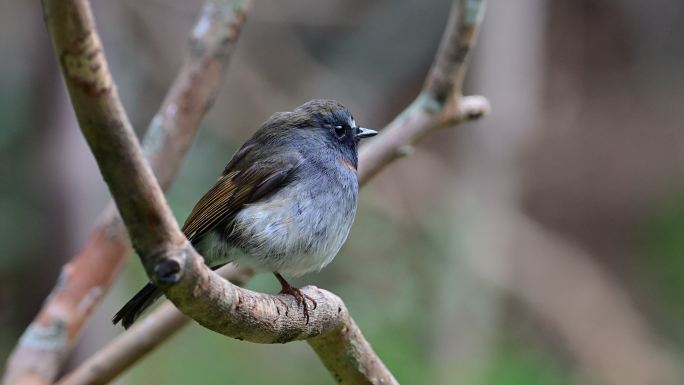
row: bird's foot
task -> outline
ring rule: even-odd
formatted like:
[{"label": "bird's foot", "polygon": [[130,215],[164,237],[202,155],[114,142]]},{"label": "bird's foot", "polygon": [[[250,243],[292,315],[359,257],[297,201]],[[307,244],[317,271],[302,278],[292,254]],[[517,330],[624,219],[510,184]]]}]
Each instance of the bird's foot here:
[{"label": "bird's foot", "polygon": [[312,310],[316,309],[317,305],[316,301],[311,297],[301,292],[301,290],[295,287],[289,286],[284,288],[279,292],[282,294],[287,294],[292,295],[295,299],[298,306],[303,306],[303,313],[306,319],[306,323],[308,324],[310,318],[309,315],[309,306],[307,300],[311,301],[312,305],[313,305]]},{"label": "bird's foot", "polygon": [[306,320],[307,325],[310,319],[309,314],[309,308],[307,300],[311,301],[312,305],[313,305],[312,310],[315,310],[317,306],[317,302],[311,297],[303,293],[302,293],[300,289],[292,286],[284,280],[280,274],[276,273],[276,277],[280,281],[282,288],[279,294],[287,294],[292,295],[295,299],[298,306],[303,306],[303,313]]}]

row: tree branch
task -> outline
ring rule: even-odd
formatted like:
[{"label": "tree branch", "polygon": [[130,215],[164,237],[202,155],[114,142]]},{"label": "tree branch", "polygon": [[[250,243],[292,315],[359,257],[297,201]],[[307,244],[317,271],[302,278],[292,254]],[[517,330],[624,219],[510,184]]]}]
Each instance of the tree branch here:
[{"label": "tree branch", "polygon": [[[363,338],[360,333],[337,333],[341,330],[353,330],[354,326],[341,300],[332,293],[312,287],[302,289],[318,303],[316,311],[307,323],[292,296],[260,294],[237,287],[210,270],[185,238],[168,207],[161,189],[147,163],[123,108],[110,75],[88,2],[81,0],[62,1],[44,0],[43,4],[48,27],[82,132],[93,153],[131,237],[133,246],[138,253],[149,277],[179,309],[210,329],[229,336],[262,343],[280,343],[317,336],[333,331],[343,337]],[[366,379],[386,383],[397,383],[365,341],[351,341],[350,345],[367,349],[362,352],[363,362],[354,361],[355,366],[335,373],[347,376],[356,372],[356,377],[339,377],[343,381],[352,381],[360,376]],[[349,365],[348,360],[328,365]]]},{"label": "tree branch", "polygon": [[[74,347],[83,326],[110,286],[131,251],[130,243],[127,233],[114,205],[110,203],[100,216],[99,222],[83,250],[64,266],[57,284],[33,322],[24,333],[8,360],[2,384],[21,383],[30,377],[35,383],[48,384],[54,381]],[[216,1],[208,0],[204,6],[190,40],[190,52],[185,62],[148,129],[144,141],[144,151],[161,185],[166,189],[176,174],[199,126],[201,119],[214,100],[244,21],[249,2],[241,1],[234,5],[227,1]]]},{"label": "tree branch", "polygon": [[[459,97],[469,49],[474,45],[478,27],[481,22],[485,5],[484,1],[454,0],[448,25],[423,91],[415,101],[386,127],[374,141],[361,148],[359,178],[362,186],[386,166],[403,155],[408,155],[407,147],[415,144],[435,129],[480,118],[489,112],[489,103],[484,97],[478,96]],[[185,317],[165,306],[150,314],[156,322],[143,322],[117,337],[94,357],[84,363],[60,385],[71,385],[92,383],[85,380],[78,380],[89,373],[95,376],[101,367],[111,375],[117,375],[187,323],[177,321]],[[357,383],[360,370],[347,369],[357,367],[354,361],[363,360],[351,344],[359,330],[350,318],[351,326],[335,329],[327,334],[312,338],[308,341],[324,363],[337,379]],[[450,90],[446,95],[438,96],[444,89]],[[140,336],[149,336],[145,342],[141,342]],[[166,333],[158,333],[162,328]]]},{"label": "tree branch", "polygon": [[[166,340],[178,330],[188,324],[192,319],[180,312],[172,303],[165,301],[162,305],[148,316],[135,323],[131,328],[108,344],[106,348],[100,350],[59,381],[56,385],[91,384],[102,384],[110,382],[121,373],[159,345],[159,341]],[[251,270],[243,268],[236,268],[231,263],[216,272],[237,285],[242,286],[254,275]]]},{"label": "tree branch", "polygon": [[490,107],[486,98],[479,96],[461,97],[461,91],[469,52],[475,43],[479,26],[484,14],[485,0],[454,0],[445,32],[442,38],[438,52],[425,82],[423,89],[416,99],[384,129],[382,133],[362,147],[359,156],[359,176],[361,184],[376,174],[391,162],[412,152],[412,147],[431,132],[438,128],[456,125],[466,121],[477,119],[489,113]]}]

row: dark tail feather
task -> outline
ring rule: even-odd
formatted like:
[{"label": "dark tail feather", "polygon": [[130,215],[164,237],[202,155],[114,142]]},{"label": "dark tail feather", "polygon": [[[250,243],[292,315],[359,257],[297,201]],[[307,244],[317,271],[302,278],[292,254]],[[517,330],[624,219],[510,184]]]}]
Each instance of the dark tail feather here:
[{"label": "dark tail feather", "polygon": [[112,320],[113,324],[117,324],[120,320],[123,326],[126,330],[131,326],[144,310],[150,306],[157,299],[162,295],[162,291],[151,283],[148,283],[130,300],[116,313]]}]

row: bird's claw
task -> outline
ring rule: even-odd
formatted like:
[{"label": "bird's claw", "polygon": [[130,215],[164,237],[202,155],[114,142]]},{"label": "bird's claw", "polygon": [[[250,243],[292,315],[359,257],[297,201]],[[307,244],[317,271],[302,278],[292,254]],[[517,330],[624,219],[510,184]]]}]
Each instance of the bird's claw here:
[{"label": "bird's claw", "polygon": [[295,299],[298,307],[303,305],[303,312],[306,319],[306,323],[307,325],[310,319],[309,315],[309,311],[307,299],[313,304],[312,310],[316,309],[317,305],[316,301],[311,297],[301,292],[301,290],[295,287],[289,286],[283,288],[280,293],[292,295]]}]

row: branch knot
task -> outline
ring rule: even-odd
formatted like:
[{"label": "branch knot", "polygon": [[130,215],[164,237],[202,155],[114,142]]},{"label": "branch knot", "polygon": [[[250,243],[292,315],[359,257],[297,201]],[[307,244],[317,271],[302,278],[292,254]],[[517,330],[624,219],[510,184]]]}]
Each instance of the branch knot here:
[{"label": "branch knot", "polygon": [[153,270],[152,276],[156,284],[165,285],[172,285],[179,282],[183,274],[183,267],[185,266],[188,256],[188,247],[192,247],[188,242],[186,245],[168,250],[167,248],[154,253],[155,255],[151,256],[151,260],[156,261]]}]

